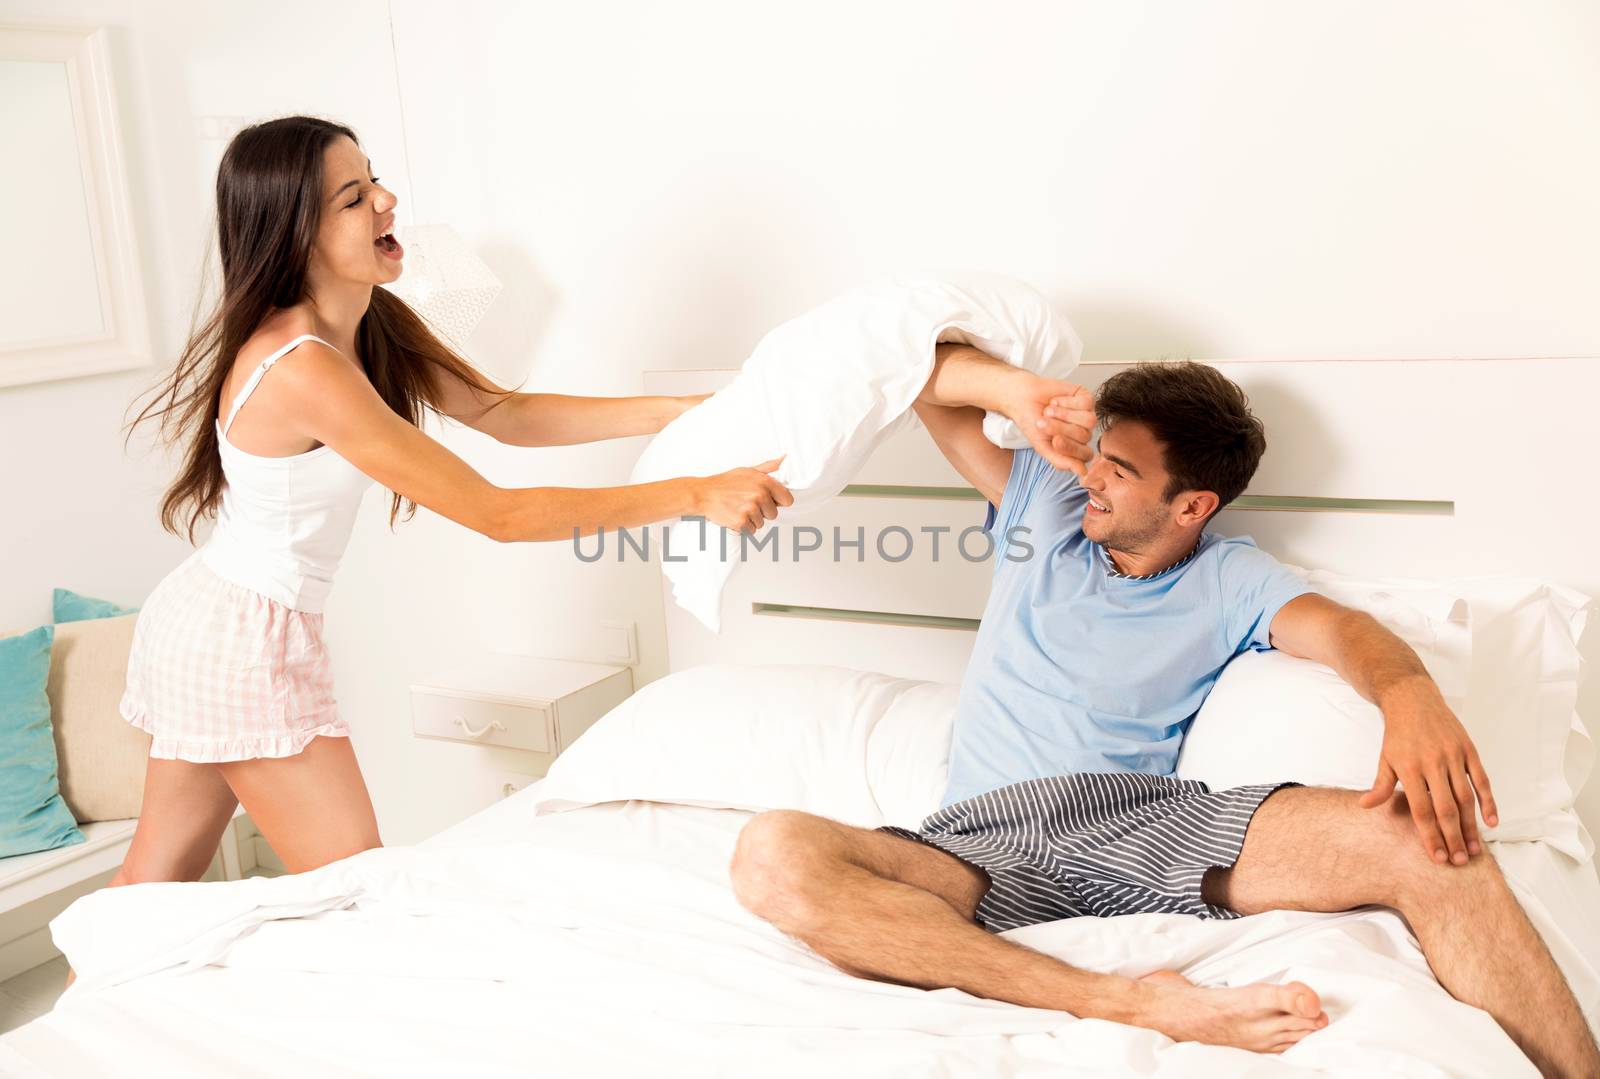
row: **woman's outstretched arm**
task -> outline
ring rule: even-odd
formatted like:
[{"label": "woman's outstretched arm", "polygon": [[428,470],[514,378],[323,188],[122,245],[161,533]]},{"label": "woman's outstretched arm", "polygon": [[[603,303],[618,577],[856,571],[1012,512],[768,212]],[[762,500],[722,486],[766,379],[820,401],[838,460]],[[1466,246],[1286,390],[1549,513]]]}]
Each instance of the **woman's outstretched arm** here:
[{"label": "woman's outstretched arm", "polygon": [[577,444],[614,438],[655,433],[704,397],[664,396],[596,397],[540,393],[516,394],[504,404],[485,413],[475,427],[508,445],[533,447]]},{"label": "woman's outstretched arm", "polygon": [[605,529],[633,527],[682,516],[703,516],[722,527],[755,530],[793,500],[786,487],[770,474],[779,465],[777,460],[706,477],[682,477],[637,485],[595,488],[530,487],[505,489],[492,484],[457,455],[392,411],[355,365],[325,346],[309,341],[279,360],[273,376],[287,385],[277,422],[325,444],[383,486],[457,523],[500,541],[560,540]]},{"label": "woman's outstretched arm", "polygon": [[512,393],[504,399],[488,397],[448,372],[440,372],[438,412],[509,445],[527,447],[571,445],[622,437],[653,434],[709,395],[596,397],[543,393]]}]

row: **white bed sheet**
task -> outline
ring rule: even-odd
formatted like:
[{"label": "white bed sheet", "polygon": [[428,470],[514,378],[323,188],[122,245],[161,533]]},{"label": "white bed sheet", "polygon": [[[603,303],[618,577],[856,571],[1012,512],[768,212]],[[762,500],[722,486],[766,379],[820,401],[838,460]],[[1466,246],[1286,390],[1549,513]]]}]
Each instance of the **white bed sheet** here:
[{"label": "white bed sheet", "polygon": [[[534,818],[537,785],[417,847],[374,850],[306,875],[213,884],[147,885],[105,891],[80,900],[53,926],[80,979],[51,1013],[0,1039],[0,1073],[9,1076],[498,1076],[920,1075],[1357,1076],[1532,1076],[1535,1071],[1488,1015],[1455,1002],[1436,984],[1399,918],[1377,909],[1338,915],[1276,913],[1224,923],[1162,915],[1070,920],[1013,932],[1016,939],[1091,969],[1135,974],[1170,966],[1207,985],[1300,979],[1322,992],[1332,1023],[1279,1058],[1171,1040],[1151,1031],[985,1000],[952,989],[928,992],[849,977],[739,908],[728,885],[727,862],[748,812],[629,802]],[[1567,906],[1552,917],[1581,917],[1600,896],[1591,865],[1567,868],[1530,848],[1505,863]],[[1580,932],[1557,941],[1563,964],[1589,979],[1587,1007],[1594,1016],[1595,963],[1579,954]]]}]

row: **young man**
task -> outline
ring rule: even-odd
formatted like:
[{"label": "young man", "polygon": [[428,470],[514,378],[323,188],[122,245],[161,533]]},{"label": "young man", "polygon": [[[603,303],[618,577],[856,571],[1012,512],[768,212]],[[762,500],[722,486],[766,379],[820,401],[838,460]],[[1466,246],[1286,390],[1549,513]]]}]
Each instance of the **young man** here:
[{"label": "young man", "polygon": [[[1328,1022],[1314,989],[1299,983],[1205,990],[1168,971],[1136,980],[1082,971],[994,934],[1061,917],[1160,911],[1224,918],[1274,909],[1338,911],[1373,903],[1395,908],[1408,920],[1441,984],[1458,999],[1489,1011],[1546,1075],[1600,1076],[1600,1054],[1564,979],[1480,843],[1475,800],[1490,826],[1497,822],[1492,793],[1475,748],[1413,651],[1371,618],[1321,597],[1249,541],[1207,533],[1205,522],[1247,487],[1266,442],[1241,390],[1209,366],[1191,363],[1139,365],[1106,381],[1097,400],[1079,386],[1033,377],[964,346],[943,345],[916,409],[945,455],[991,503],[989,526],[998,538],[994,581],[960,696],[946,798],[918,830],[854,828],[808,814],[778,810],[754,817],[741,834],[730,872],[742,904],[855,975],[926,988],[955,987],[980,996],[1150,1027],[1174,1037],[1278,1053]],[[1386,731],[1374,787],[1366,792],[1269,785],[1216,792],[1172,776],[1184,731],[1226,662],[1244,650],[1273,648],[1328,664],[1384,713]],[[995,448],[980,432],[984,408],[1006,412],[1029,434],[1032,450]],[[1022,526],[1031,557],[1018,557],[1005,535]],[[1097,453],[1087,446],[1097,421],[1103,429]]]}]

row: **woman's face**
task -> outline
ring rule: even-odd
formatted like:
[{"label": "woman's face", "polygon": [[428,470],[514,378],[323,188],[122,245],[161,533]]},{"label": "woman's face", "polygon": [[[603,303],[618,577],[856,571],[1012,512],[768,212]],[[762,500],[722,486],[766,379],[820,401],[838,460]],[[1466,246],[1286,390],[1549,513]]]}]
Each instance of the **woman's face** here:
[{"label": "woman's face", "polygon": [[396,197],[377,182],[369,161],[355,142],[343,135],[325,149],[322,214],[309,268],[310,274],[353,283],[380,284],[394,281],[401,275],[403,250],[397,241],[386,237],[395,228]]}]

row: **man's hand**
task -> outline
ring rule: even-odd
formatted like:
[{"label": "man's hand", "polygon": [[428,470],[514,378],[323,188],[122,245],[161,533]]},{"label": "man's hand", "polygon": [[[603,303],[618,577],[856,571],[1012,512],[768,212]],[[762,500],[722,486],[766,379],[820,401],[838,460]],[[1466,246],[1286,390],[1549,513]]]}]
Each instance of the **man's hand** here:
[{"label": "man's hand", "polygon": [[1081,479],[1085,476],[1085,463],[1095,455],[1089,445],[1096,422],[1093,394],[1088,390],[1073,383],[1030,375],[1026,379],[1018,378],[1007,399],[1005,413],[1014,421],[1036,451],[1057,469],[1071,471]]},{"label": "man's hand", "polygon": [[1277,611],[1270,628],[1271,644],[1283,652],[1332,666],[1361,696],[1379,707],[1386,723],[1377,774],[1372,787],[1359,802],[1368,809],[1389,803],[1398,781],[1404,784],[1409,809],[1425,850],[1436,862],[1461,865],[1483,850],[1478,834],[1475,802],[1482,807],[1482,817],[1490,827],[1499,823],[1493,795],[1475,746],[1414,651],[1368,613],[1352,610],[1312,591],[1292,599]]},{"label": "man's hand", "polygon": [[1397,779],[1404,787],[1413,821],[1424,848],[1436,862],[1462,865],[1483,850],[1478,833],[1475,801],[1481,804],[1484,821],[1491,827],[1499,822],[1489,782],[1473,742],[1430,678],[1412,678],[1390,687],[1380,704],[1386,725],[1377,775],[1372,788],[1359,800],[1362,807],[1370,809],[1386,804],[1394,794]]}]

